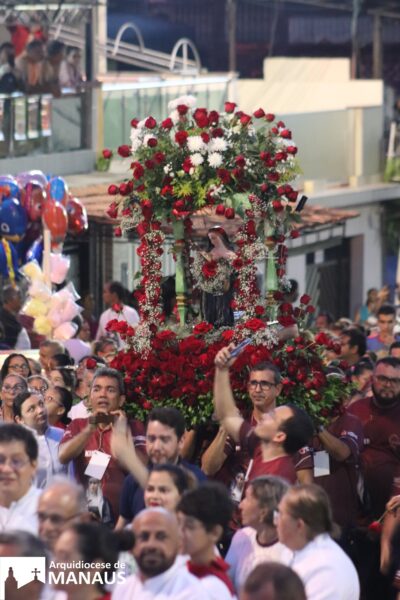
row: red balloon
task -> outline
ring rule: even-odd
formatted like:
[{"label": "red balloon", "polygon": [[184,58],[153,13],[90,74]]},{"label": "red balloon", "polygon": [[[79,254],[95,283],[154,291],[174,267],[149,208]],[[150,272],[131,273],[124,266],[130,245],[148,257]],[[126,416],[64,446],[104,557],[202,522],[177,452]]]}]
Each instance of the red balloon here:
[{"label": "red balloon", "polygon": [[27,213],[29,220],[34,222],[40,220],[42,216],[45,204],[47,199],[47,195],[42,186],[34,182],[27,184],[24,191],[25,192],[22,196],[23,200],[23,205]]},{"label": "red balloon", "polygon": [[68,223],[67,213],[64,207],[60,203],[48,200],[43,211],[43,224],[51,231],[52,244],[59,244],[63,242],[66,235]]},{"label": "red balloon", "polygon": [[88,218],[86,209],[78,199],[70,196],[67,204],[68,224],[68,232],[73,235],[78,235],[82,233],[88,229]]}]

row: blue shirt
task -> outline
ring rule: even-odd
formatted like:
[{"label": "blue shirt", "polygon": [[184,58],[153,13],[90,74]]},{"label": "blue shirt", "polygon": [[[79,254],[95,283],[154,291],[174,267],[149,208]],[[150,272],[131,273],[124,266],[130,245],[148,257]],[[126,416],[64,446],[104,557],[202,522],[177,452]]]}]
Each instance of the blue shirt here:
[{"label": "blue shirt", "polygon": [[[137,482],[133,476],[130,474],[125,477],[121,493],[120,502],[120,515],[130,523],[138,513],[145,508],[144,497],[144,491]],[[197,465],[195,465],[180,459],[177,465],[191,472],[199,482],[204,481],[208,478],[206,476]],[[148,468],[151,470],[153,465],[149,464]]]}]

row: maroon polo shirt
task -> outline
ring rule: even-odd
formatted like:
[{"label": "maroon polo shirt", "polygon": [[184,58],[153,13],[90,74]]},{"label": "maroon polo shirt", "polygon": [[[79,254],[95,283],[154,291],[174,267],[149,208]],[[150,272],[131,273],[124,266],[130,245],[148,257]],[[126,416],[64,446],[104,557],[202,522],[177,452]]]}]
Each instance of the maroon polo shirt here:
[{"label": "maroon polo shirt", "polygon": [[361,458],[365,484],[369,493],[374,517],[379,517],[384,512],[386,503],[393,493],[400,494],[400,402],[395,406],[387,408],[377,407],[371,396],[359,400],[348,407],[348,412],[359,418],[363,426],[364,434],[364,450]]},{"label": "maroon polo shirt", "polygon": [[[101,451],[112,456],[111,458],[101,481],[103,495],[111,504],[114,518],[117,519],[119,514],[119,499],[124,479],[127,473],[113,457],[111,451],[111,439],[112,427],[110,424],[105,430],[98,427],[94,430],[87,442],[83,452],[73,459],[75,474],[78,481],[86,488],[89,478],[84,473],[89,462],[92,454],[96,450]],[[60,443],[60,445],[71,440],[78,434],[88,426],[88,418],[80,418],[72,421],[67,427]],[[145,431],[143,423],[133,420],[129,423],[134,441],[135,448],[145,454]]]}]

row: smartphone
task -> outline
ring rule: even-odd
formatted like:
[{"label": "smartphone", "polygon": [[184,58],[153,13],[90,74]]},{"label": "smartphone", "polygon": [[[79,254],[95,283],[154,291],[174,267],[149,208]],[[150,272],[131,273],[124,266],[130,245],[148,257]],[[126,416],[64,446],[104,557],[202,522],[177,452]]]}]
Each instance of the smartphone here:
[{"label": "smartphone", "polygon": [[116,417],[114,415],[103,413],[99,413],[90,417],[89,418],[89,423],[92,424],[100,424],[98,423],[107,424],[114,423]]},{"label": "smartphone", "polygon": [[241,342],[238,346],[231,351],[231,357],[236,357],[243,351],[245,347],[252,343],[252,342],[251,338],[247,338]]}]

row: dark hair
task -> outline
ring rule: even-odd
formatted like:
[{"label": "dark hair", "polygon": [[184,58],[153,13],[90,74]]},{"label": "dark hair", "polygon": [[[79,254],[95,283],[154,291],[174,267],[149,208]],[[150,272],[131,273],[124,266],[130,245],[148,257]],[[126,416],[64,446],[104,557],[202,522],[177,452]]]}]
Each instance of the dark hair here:
[{"label": "dark hair", "polygon": [[48,42],[47,47],[47,56],[49,57],[53,57],[61,53],[65,48],[65,44],[62,42],[58,40],[52,40]]},{"label": "dark hair", "polygon": [[298,287],[299,287],[297,280],[293,279],[289,279],[290,288],[287,289],[286,294],[286,295],[293,294],[293,293],[298,291]]},{"label": "dark hair", "polygon": [[98,353],[103,351],[105,346],[111,344],[113,344],[117,350],[118,347],[115,339],[110,337],[101,337],[99,340],[94,343],[93,348],[94,355],[97,355]]},{"label": "dark hair", "polygon": [[370,360],[364,359],[357,362],[352,369],[352,375],[357,376],[361,376],[364,372],[369,371],[373,371],[374,367],[373,363]]},{"label": "dark hair", "polygon": [[71,367],[57,367],[52,367],[51,371],[57,371],[61,376],[63,380],[65,386],[69,389],[74,389],[75,385],[75,374]]},{"label": "dark hair", "polygon": [[121,283],[116,281],[111,281],[113,282],[109,282],[108,287],[110,293],[115,294],[117,295],[118,299],[122,302],[123,302],[126,294],[126,291],[124,287]]},{"label": "dark hair", "polygon": [[395,316],[396,315],[396,311],[395,306],[389,303],[385,303],[378,309],[377,313],[377,317],[382,314],[383,315],[391,315]]},{"label": "dark hair", "polygon": [[334,318],[331,312],[330,312],[326,310],[321,310],[318,315],[318,317],[323,316],[321,317],[326,317],[328,325],[330,325],[334,322]]},{"label": "dark hair", "polygon": [[147,425],[152,421],[157,421],[175,430],[175,432],[179,441],[185,433],[185,420],[181,412],[177,409],[173,407],[159,407],[153,409],[150,413],[148,417]]},{"label": "dark hair", "polygon": [[69,367],[74,366],[74,361],[73,359],[70,355],[67,349],[64,350],[66,351],[62,353],[58,353],[52,356],[51,359],[55,365],[56,366],[52,368],[61,367]]},{"label": "dark hair", "polygon": [[281,383],[281,374],[277,366],[270,362],[264,361],[266,362],[261,362],[256,364],[256,365],[250,367],[249,375],[250,374],[257,371],[262,371],[266,370],[272,372],[274,376],[274,382],[276,385],[280,383]]},{"label": "dark hair", "polygon": [[5,42],[0,45],[0,53],[4,51],[6,52],[8,65],[13,68],[15,65],[15,49],[12,43],[10,42]]},{"label": "dark hair", "polygon": [[254,497],[256,498],[261,509],[269,509],[263,522],[266,524],[273,525],[273,513],[278,507],[279,503],[284,495],[288,491],[289,486],[286,480],[280,477],[271,475],[264,475],[255,478],[249,482],[249,488],[251,485]]},{"label": "dark hair", "polygon": [[[135,541],[134,535],[131,530],[125,529],[116,532],[111,530],[105,526],[97,523],[89,523],[83,522],[71,525],[66,529],[75,533],[77,537],[77,546],[84,562],[100,562],[105,564],[109,563],[111,567],[102,569],[102,574],[112,574],[115,570],[115,565],[118,560],[119,552],[128,551],[133,548]],[[105,580],[101,583],[96,583],[103,591]]]},{"label": "dark hair", "polygon": [[65,425],[68,425],[72,420],[67,416],[72,407],[73,401],[73,397],[71,392],[66,388],[59,386],[54,386],[54,390],[59,394],[61,402],[65,409],[63,414],[59,417],[59,421]]},{"label": "dark hair", "polygon": [[349,327],[344,329],[341,333],[349,338],[349,346],[354,347],[352,346],[357,346],[357,352],[360,357],[364,355],[367,349],[366,338],[365,334],[357,328],[353,327]]},{"label": "dark hair", "polygon": [[177,512],[181,512],[186,515],[193,517],[199,520],[207,531],[212,530],[215,526],[220,525],[225,530],[230,522],[233,512],[234,506],[228,490],[221,482],[203,482],[195,489],[187,492],[183,495],[177,506]]},{"label": "dark hair", "polygon": [[19,557],[41,557],[46,556],[47,551],[43,542],[33,534],[26,531],[18,530],[13,531],[5,531],[0,533],[0,545],[11,545],[16,547]]},{"label": "dark hair", "polygon": [[24,444],[26,453],[28,456],[31,462],[36,461],[38,457],[38,445],[36,439],[29,429],[15,423],[3,423],[0,427],[0,444],[4,443],[8,443],[16,441],[20,441]]},{"label": "dark hair", "polygon": [[118,386],[120,395],[125,395],[125,390],[124,381],[121,373],[115,369],[105,366],[100,368],[96,370],[94,377],[92,381],[91,387],[93,386],[95,381],[100,377],[107,377],[115,379],[118,383]]},{"label": "dark hair", "polygon": [[232,243],[231,243],[227,234],[224,229],[220,226],[213,226],[208,230],[207,235],[207,246],[206,250],[207,252],[211,251],[214,247],[214,246],[209,238],[209,234],[212,233],[217,233],[221,238],[225,247],[230,250],[233,251],[234,248]]},{"label": "dark hair", "polygon": [[258,598],[264,586],[268,585],[268,590],[270,590],[272,585],[274,596],[274,600],[307,600],[304,585],[298,574],[289,567],[280,563],[270,561],[262,563],[255,567],[248,576],[244,585],[243,591],[250,596],[249,600],[251,600],[251,594],[257,594]]},{"label": "dark hair", "polygon": [[169,474],[175,485],[180,495],[189,490],[193,487],[193,480],[190,473],[185,469],[176,465],[168,463],[154,465],[152,469],[149,474],[149,476],[154,472],[165,472]]},{"label": "dark hair", "polygon": [[393,368],[400,368],[400,359],[392,356],[387,356],[378,360],[375,365],[375,370],[381,364],[383,364],[389,366]]},{"label": "dark hair", "polygon": [[41,395],[35,392],[32,392],[28,390],[20,393],[14,398],[13,403],[13,409],[14,417],[22,417],[22,406],[25,401],[32,396],[37,396],[41,397]]},{"label": "dark hair", "polygon": [[314,429],[312,421],[308,414],[301,408],[293,404],[289,404],[284,405],[288,407],[292,410],[293,415],[282,422],[279,429],[286,434],[286,438],[283,443],[283,447],[286,453],[290,455],[293,454],[309,443],[313,435]]},{"label": "dark hair", "polygon": [[11,360],[15,357],[19,357],[23,359],[27,365],[29,370],[29,372],[26,377],[26,378],[30,376],[31,375],[31,371],[30,366],[28,361],[24,355],[19,353],[13,353],[9,355],[8,355],[3,364],[1,368],[0,373],[1,381],[3,381],[6,376],[6,375],[10,374],[9,369],[9,364]]},{"label": "dark hair", "polygon": [[396,341],[392,343],[389,349],[389,354],[390,356],[390,352],[394,349],[400,349],[400,341]]},{"label": "dark hair", "polygon": [[38,39],[33,39],[33,40],[29,42],[26,46],[26,52],[29,52],[36,49],[40,48],[44,49],[44,45],[42,41]]},{"label": "dark hair", "polygon": [[308,484],[292,487],[285,496],[291,516],[297,519],[302,519],[306,525],[308,530],[307,538],[311,540],[318,535],[324,533],[333,533],[335,528],[333,521],[331,504],[328,496],[325,490],[317,484]]}]

